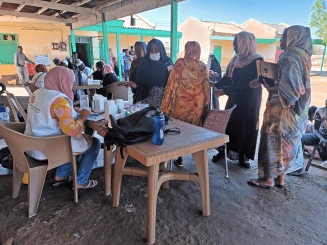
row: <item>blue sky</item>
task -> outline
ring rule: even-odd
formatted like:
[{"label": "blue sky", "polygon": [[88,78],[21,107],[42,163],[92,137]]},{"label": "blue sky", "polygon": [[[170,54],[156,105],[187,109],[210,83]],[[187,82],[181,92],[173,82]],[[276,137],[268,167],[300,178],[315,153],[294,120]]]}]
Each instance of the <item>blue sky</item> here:
[{"label": "blue sky", "polygon": [[[310,7],[315,4],[315,0],[235,0],[188,0],[178,4],[179,25],[187,19],[191,17],[208,21],[223,22],[223,23],[234,22],[237,24],[241,24],[250,19],[255,19],[261,22],[276,24],[285,23],[290,25],[299,24],[309,27]],[[170,30],[170,6],[166,6],[158,9],[141,13],[141,15],[148,19],[150,21],[157,24],[157,29]]]}]

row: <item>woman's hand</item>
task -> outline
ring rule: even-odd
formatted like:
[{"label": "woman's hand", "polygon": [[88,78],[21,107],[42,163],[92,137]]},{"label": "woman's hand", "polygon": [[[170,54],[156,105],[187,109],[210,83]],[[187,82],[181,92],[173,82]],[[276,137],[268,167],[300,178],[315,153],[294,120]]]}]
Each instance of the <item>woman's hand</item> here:
[{"label": "woman's hand", "polygon": [[262,85],[268,90],[266,91],[273,92],[278,90],[278,86],[271,87],[265,80],[264,78],[263,80],[264,84]]},{"label": "woman's hand", "polygon": [[168,72],[170,72],[173,68],[173,66],[171,65],[169,66],[167,66]]},{"label": "woman's hand", "polygon": [[91,112],[87,109],[83,109],[79,111],[80,117],[80,119],[84,120],[83,121],[84,123],[91,114]]},{"label": "woman's hand", "polygon": [[133,82],[129,81],[131,82],[119,82],[118,86],[122,86],[131,87],[135,89],[136,87],[137,89],[137,85]]},{"label": "woman's hand", "polygon": [[215,90],[213,93],[217,96],[219,97],[220,96],[225,95],[224,91],[221,89],[217,89],[219,90]]},{"label": "woman's hand", "polygon": [[254,88],[256,88],[262,85],[258,82],[259,80],[259,78],[258,78],[254,80],[249,83],[249,87]]},{"label": "woman's hand", "polygon": [[214,73],[214,71],[210,70],[208,71],[210,76],[212,76]]},{"label": "woman's hand", "polygon": [[76,112],[80,112],[81,108],[80,110],[80,107],[74,107],[74,109]]}]

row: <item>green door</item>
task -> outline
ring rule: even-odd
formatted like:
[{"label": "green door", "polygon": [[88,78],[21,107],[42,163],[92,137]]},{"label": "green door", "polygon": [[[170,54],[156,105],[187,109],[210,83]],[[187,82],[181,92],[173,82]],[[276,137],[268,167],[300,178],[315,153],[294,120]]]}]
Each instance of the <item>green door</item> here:
[{"label": "green door", "polygon": [[86,46],[87,56],[89,62],[91,66],[91,69],[94,64],[93,50],[93,46],[92,43],[88,43]]},{"label": "green door", "polygon": [[213,52],[216,58],[221,65],[221,58],[222,50],[222,46],[220,45],[214,45],[214,49]]},{"label": "green door", "polygon": [[14,64],[14,53],[17,52],[18,42],[18,35],[14,34],[10,34],[0,33],[0,64]]}]

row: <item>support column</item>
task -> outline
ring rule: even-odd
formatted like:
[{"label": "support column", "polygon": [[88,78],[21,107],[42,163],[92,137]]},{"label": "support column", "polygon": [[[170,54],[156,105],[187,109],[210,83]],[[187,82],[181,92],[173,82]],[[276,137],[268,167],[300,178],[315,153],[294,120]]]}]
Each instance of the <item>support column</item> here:
[{"label": "support column", "polygon": [[320,74],[322,73],[324,61],[326,49],[326,44],[324,48],[324,53],[323,54],[321,67]]},{"label": "support column", "polygon": [[74,30],[72,28],[72,24],[70,24],[71,34],[71,54],[72,56],[72,52],[76,52],[76,46]]},{"label": "support column", "polygon": [[174,63],[176,62],[177,58],[177,49],[178,41],[177,34],[178,16],[178,2],[177,4],[176,0],[171,0],[171,33],[170,48],[171,58]]},{"label": "support column", "polygon": [[141,36],[141,42],[143,42],[143,36]]},{"label": "support column", "polygon": [[107,27],[105,19],[105,15],[106,14],[102,13],[102,21],[103,37],[103,45],[104,51],[103,49],[105,56],[105,62],[106,64],[110,64],[109,51],[108,40],[108,36]]},{"label": "support column", "polygon": [[117,59],[118,63],[119,75],[119,80],[122,81],[122,75],[121,64],[120,49],[120,45],[119,34],[117,31],[116,35],[117,51]]}]

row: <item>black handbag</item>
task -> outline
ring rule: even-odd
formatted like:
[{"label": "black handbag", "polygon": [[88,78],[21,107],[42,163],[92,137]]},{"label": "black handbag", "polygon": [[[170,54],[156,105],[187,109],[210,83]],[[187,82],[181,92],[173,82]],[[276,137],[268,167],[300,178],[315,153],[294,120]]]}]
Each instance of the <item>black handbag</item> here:
[{"label": "black handbag", "polygon": [[[123,148],[124,146],[142,142],[150,139],[153,135],[155,129],[154,128],[153,116],[155,115],[156,109],[155,107],[148,107],[125,117],[117,120],[110,114],[110,120],[112,128],[109,129],[104,138],[105,144],[109,150],[111,145],[115,145],[120,148],[122,159],[123,157]],[[168,126],[172,120],[167,116],[165,116],[165,126],[164,128]]]}]

